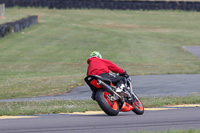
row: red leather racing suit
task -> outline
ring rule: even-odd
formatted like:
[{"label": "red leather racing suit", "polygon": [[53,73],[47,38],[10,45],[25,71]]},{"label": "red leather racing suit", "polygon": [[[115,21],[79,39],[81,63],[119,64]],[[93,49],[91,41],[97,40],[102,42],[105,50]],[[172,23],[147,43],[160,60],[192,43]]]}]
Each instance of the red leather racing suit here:
[{"label": "red leather racing suit", "polygon": [[113,71],[111,72],[122,74],[123,72],[123,70],[114,64],[110,61],[105,59],[101,59],[96,57],[92,57],[88,59],[87,62],[88,63],[87,76],[90,75],[99,75],[103,73],[109,73],[109,70]]}]

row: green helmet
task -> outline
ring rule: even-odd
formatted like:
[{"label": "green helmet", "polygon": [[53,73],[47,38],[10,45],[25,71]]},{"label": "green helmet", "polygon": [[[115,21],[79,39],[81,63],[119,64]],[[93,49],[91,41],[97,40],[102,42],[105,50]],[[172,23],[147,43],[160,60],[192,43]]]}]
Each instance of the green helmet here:
[{"label": "green helmet", "polygon": [[102,57],[100,53],[96,51],[93,51],[90,55],[90,57],[92,57],[96,56],[98,58],[102,59]]}]

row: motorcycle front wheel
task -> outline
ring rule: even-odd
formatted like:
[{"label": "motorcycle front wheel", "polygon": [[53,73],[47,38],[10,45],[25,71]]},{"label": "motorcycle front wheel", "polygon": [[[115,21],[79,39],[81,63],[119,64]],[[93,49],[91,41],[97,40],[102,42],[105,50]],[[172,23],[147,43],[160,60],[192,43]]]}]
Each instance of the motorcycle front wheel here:
[{"label": "motorcycle front wheel", "polygon": [[140,115],[142,115],[144,112],[144,108],[142,103],[137,95],[133,96],[132,94],[133,98],[133,105],[134,109],[132,110],[135,114]]},{"label": "motorcycle front wheel", "polygon": [[99,90],[98,90],[95,96],[96,100],[100,107],[106,114],[110,116],[114,116],[118,115],[119,111],[119,106],[117,102],[116,101],[112,101],[109,99],[109,95],[111,95],[106,91],[102,89],[101,89]]}]

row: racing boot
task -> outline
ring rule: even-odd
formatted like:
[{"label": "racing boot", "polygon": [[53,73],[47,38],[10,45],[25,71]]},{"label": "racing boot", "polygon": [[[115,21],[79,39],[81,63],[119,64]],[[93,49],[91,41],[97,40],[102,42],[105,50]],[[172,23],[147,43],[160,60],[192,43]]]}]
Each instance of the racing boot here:
[{"label": "racing boot", "polygon": [[122,84],[120,86],[116,88],[116,92],[120,94],[125,92],[124,91],[125,86],[126,85]]},{"label": "racing boot", "polygon": [[96,93],[94,92],[92,92],[92,97],[91,95],[92,100],[96,100],[95,97]]}]

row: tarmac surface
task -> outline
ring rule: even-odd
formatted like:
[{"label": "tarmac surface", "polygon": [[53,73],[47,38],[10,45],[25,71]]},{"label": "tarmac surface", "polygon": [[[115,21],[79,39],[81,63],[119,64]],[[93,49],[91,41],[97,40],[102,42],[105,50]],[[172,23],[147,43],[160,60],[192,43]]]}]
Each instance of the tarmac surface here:
[{"label": "tarmac surface", "polygon": [[[200,74],[182,74],[178,75],[147,75],[135,76],[131,76],[132,80],[133,87],[133,91],[140,97],[149,97],[170,96],[188,96],[195,93],[200,94]],[[86,100],[91,99],[91,93],[92,95],[90,88],[86,85],[82,85],[84,86],[79,86],[74,88],[69,92],[64,94],[64,95],[51,96],[37,97],[31,98],[11,99],[0,100],[0,102],[4,102],[25,101],[31,101],[52,100]]]},{"label": "tarmac surface", "polygon": [[104,113],[105,114],[82,115],[62,114],[42,115],[38,115],[33,118],[10,119],[6,119],[0,120],[0,132],[3,133],[125,133],[129,131],[160,131],[175,130],[179,129],[184,130],[195,129],[199,129],[200,121],[200,107],[194,108],[183,108],[163,110],[151,111],[147,111],[142,115],[135,115],[132,111],[125,113],[119,113],[119,115],[114,117],[108,116]]},{"label": "tarmac surface", "polygon": [[195,56],[200,59],[200,46],[183,46],[181,47]]}]

